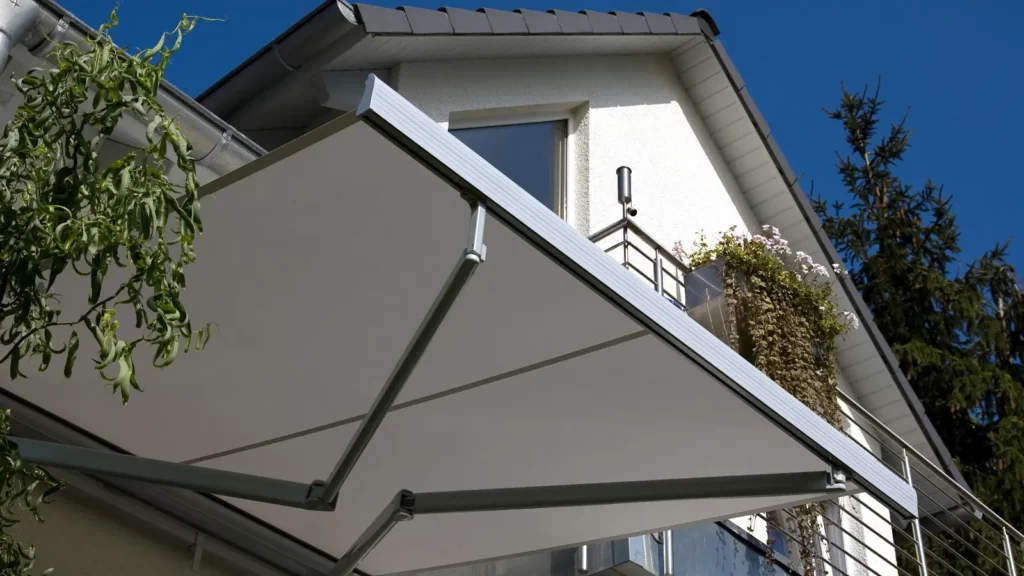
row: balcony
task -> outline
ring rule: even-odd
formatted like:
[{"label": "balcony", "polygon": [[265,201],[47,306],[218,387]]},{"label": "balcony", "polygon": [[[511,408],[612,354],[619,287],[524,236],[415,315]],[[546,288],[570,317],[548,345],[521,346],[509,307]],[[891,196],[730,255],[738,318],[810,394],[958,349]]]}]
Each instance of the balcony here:
[{"label": "balcony", "polygon": [[[827,514],[818,521],[819,541],[813,553],[818,574],[845,576],[911,576],[944,575],[959,576],[992,575],[1017,576],[1017,567],[1024,565],[1024,536],[861,406],[849,394],[838,391],[844,417],[844,433],[915,488],[918,498],[918,519],[906,518],[866,493],[841,497],[826,504]],[[714,279],[695,273],[639,226],[624,209],[622,218],[589,237],[619,263],[718,336],[722,325],[721,292]],[[774,563],[786,573],[801,573],[801,560],[777,552],[780,548],[796,557],[797,539],[791,526],[792,515],[784,509],[728,522],[730,529],[748,532],[747,539],[766,551],[769,531],[782,545],[775,545]],[[675,531],[674,554],[692,554],[695,546],[678,544],[688,531]],[[664,558],[654,572],[659,576],[671,576],[672,559]],[[685,559],[676,557],[675,564],[680,565]]]}]

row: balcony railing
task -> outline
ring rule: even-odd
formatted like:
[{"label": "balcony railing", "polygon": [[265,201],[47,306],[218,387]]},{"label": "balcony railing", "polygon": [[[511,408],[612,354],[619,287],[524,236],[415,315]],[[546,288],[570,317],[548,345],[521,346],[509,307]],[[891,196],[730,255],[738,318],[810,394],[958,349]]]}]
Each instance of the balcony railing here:
[{"label": "balcony railing", "polygon": [[[891,529],[895,561],[883,563],[894,569],[883,572],[869,570],[867,574],[952,575],[968,576],[981,575],[1015,576],[1024,559],[1024,535],[886,426],[849,396],[840,390],[840,400],[844,404],[848,435],[872,448],[872,453],[913,485],[918,497],[918,520],[902,520],[893,512],[877,514],[882,508],[878,502],[867,503],[864,496],[850,496],[876,517],[877,523],[884,519]],[[863,525],[867,519],[850,517],[851,521]]]},{"label": "balcony railing", "polygon": [[[1017,576],[1018,567],[1024,566],[1024,536],[845,393],[838,391],[845,418],[845,432],[916,489],[919,504],[918,519],[907,519],[867,494],[844,496],[825,504],[826,514],[818,520],[819,539],[812,553],[819,575],[852,576],[968,576],[991,575]],[[682,262],[645,232],[625,211],[621,219],[589,237],[607,253],[684,311],[687,300],[686,280],[699,281]],[[753,517],[785,539],[791,550],[798,540],[790,525],[791,513],[785,509]],[[787,571],[799,573],[801,562],[797,559],[785,559],[776,554],[777,562],[785,565]]]},{"label": "balcony railing", "polygon": [[684,275],[690,270],[672,252],[664,248],[628,216],[624,215],[621,219],[591,235],[590,240],[597,244],[626,268],[650,284],[652,288],[682,308],[685,303]]}]

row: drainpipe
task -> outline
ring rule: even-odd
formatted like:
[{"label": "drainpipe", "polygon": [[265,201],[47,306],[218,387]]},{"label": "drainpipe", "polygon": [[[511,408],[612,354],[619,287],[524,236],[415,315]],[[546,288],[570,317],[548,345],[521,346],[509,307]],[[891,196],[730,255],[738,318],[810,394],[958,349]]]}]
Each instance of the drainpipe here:
[{"label": "drainpipe", "polygon": [[11,50],[25,39],[34,28],[39,18],[40,12],[39,6],[31,0],[8,0],[0,2],[0,74],[6,69]]},{"label": "drainpipe", "polygon": [[[179,119],[183,134],[192,143],[197,164],[209,170],[215,176],[222,176],[264,154],[264,150],[165,81],[157,98],[168,115]],[[95,36],[96,32],[50,0],[0,0],[0,69],[6,64],[10,49],[21,42],[35,58],[44,58],[53,48],[55,43],[63,41],[84,44],[86,36]]]}]

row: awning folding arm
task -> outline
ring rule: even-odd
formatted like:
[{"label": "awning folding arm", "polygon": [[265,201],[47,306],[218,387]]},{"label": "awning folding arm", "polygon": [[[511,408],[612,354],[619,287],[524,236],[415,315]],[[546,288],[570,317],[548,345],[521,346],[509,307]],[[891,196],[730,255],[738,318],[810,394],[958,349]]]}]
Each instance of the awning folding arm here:
[{"label": "awning folding arm", "polygon": [[314,495],[324,502],[333,503],[341,488],[386,415],[393,405],[447,314],[479,265],[486,259],[486,247],[483,241],[486,210],[480,203],[473,203],[467,246],[393,370],[326,481],[313,483]]},{"label": "awning folding arm", "polygon": [[[827,497],[847,490],[845,473],[835,468],[831,473],[808,472],[584,484],[418,493],[404,490],[399,492],[329,572],[327,576],[348,576],[396,524],[419,515],[533,509],[717,498],[760,497],[802,495]],[[310,485],[301,483],[231,472],[22,438],[10,438],[17,444],[23,461],[86,473],[142,481],[214,494],[311,510],[329,511],[334,509],[333,501],[326,507],[323,500],[311,496]]]},{"label": "awning folding arm", "polygon": [[310,484],[288,481],[185,464],[163,461],[125,454],[48,442],[13,437],[9,439],[16,444],[23,460],[30,463],[91,474],[146,482],[159,485],[186,489],[194,491],[312,510],[326,510],[317,499],[310,499]]},{"label": "awning folding arm", "polygon": [[337,494],[405,385],[438,329],[477,268],[485,260],[484,227],[487,209],[478,202],[470,200],[471,210],[468,241],[446,281],[327,480],[315,480],[309,483],[295,482],[109,452],[13,437],[19,447],[22,459],[26,462],[98,475],[130,479],[195,491],[311,510],[330,511],[335,510]]}]

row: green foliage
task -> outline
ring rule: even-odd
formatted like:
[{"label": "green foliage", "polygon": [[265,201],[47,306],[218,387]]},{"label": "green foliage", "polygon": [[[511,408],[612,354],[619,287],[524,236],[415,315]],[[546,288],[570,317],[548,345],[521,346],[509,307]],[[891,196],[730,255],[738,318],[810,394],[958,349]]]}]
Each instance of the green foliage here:
[{"label": "green foliage", "polygon": [[[173,362],[179,350],[206,345],[210,326],[195,331],[180,297],[185,287],[185,267],[196,259],[192,244],[201,230],[196,171],[190,147],[176,119],[166,115],[157,98],[168,62],[197,20],[186,16],[152,48],[132,55],[114,46],[109,32],[117,23],[116,11],[84,49],[73,43],[59,43],[49,57],[51,69],[34,69],[15,83],[24,100],[0,139],[0,338],[11,379],[24,377],[30,360],[43,372],[61,355],[63,375],[70,378],[78,357],[80,331],[86,342],[96,342],[95,370],[126,403],[132,390],[139,390],[134,353],[141,344],[154,349],[153,365],[161,369]],[[35,549],[21,545],[8,532],[17,520],[13,509],[20,506],[39,519],[38,506],[61,485],[41,469],[24,465],[14,444],[8,440],[9,414],[0,412],[0,576],[29,573]],[[99,151],[126,115],[145,124],[147,144],[108,165],[100,162]],[[57,294],[61,278],[70,271],[89,278],[89,287],[80,294]],[[123,336],[118,308],[129,309],[133,313],[136,337]],[[185,184],[177,186],[167,175],[176,168]],[[71,315],[61,311],[69,307],[77,311]]]},{"label": "green foliage", "polygon": [[0,411],[0,576],[18,576],[29,573],[33,567],[35,558],[35,546],[25,546],[11,537],[7,531],[19,522],[19,508],[33,516],[36,521],[43,521],[38,509],[41,504],[48,503],[51,496],[64,485],[41,468],[24,465],[15,446],[8,439],[10,427],[10,411]]},{"label": "green foliage", "polygon": [[[881,128],[883,104],[878,91],[854,93],[843,89],[840,106],[827,114],[845,127],[847,152],[838,156],[837,170],[852,202],[827,204],[819,197],[814,204],[826,231],[850,267],[850,274],[930,419],[975,493],[1012,524],[1019,526],[1024,519],[1024,302],[1014,270],[1005,261],[1007,244],[999,245],[968,264],[960,264],[959,231],[948,195],[930,181],[917,188],[903,182],[895,172],[910,146],[910,132],[906,127],[906,116],[886,129]],[[974,564],[981,573],[999,573],[983,556],[1000,559],[1002,535],[978,524],[970,527],[986,536],[984,542],[964,527],[929,540],[929,571],[936,574],[975,573],[967,564]]]},{"label": "green foliage", "polygon": [[[727,323],[731,346],[762,372],[835,427],[842,430],[843,419],[837,397],[838,368],[836,360],[836,339],[858,326],[858,318],[847,312],[841,312],[833,302],[832,277],[827,269],[802,252],[793,254],[778,230],[769,225],[764,227],[765,235],[750,236],[727,232],[712,246],[703,237],[689,259],[692,268],[715,267],[723,282],[728,313]],[[805,574],[815,574],[815,554],[818,519],[825,512],[822,503],[797,507],[769,517],[770,522],[780,523],[793,519]],[[837,276],[843,272],[837,268],[833,271]],[[677,256],[683,256],[677,244]]]},{"label": "green foliage", "polygon": [[[22,377],[27,359],[37,357],[40,370],[46,370],[54,356],[65,354],[65,374],[71,373],[76,358],[78,334],[73,330],[66,345],[54,344],[53,327],[81,325],[99,347],[96,369],[126,403],[132,388],[139,390],[133,353],[141,342],[155,347],[154,366],[161,367],[173,362],[183,340],[204,340],[204,329],[195,334],[179,295],[185,287],[185,267],[194,260],[193,241],[200,230],[197,176],[190,146],[174,118],[166,116],[157,98],[165,67],[196,19],[183,17],[167,46],[165,34],[154,48],[130,56],[112,43],[108,30],[117,24],[116,10],[85,51],[73,43],[60,43],[53,54],[54,67],[49,70],[34,69],[15,83],[25,100],[0,140],[0,303],[0,343],[6,346],[11,378]],[[126,114],[146,124],[147,145],[104,167],[98,160],[100,148]],[[68,304],[52,292],[59,277],[69,268],[91,280],[86,312],[70,318],[62,316],[60,307]],[[132,308],[135,325],[144,335],[127,341],[119,337],[118,305]],[[113,265],[130,273],[115,290],[104,292],[104,281]],[[168,176],[168,149],[173,149],[177,168],[184,176],[184,186],[175,185]]]}]

